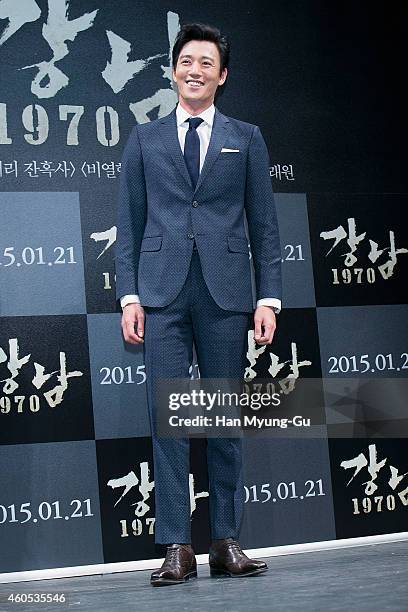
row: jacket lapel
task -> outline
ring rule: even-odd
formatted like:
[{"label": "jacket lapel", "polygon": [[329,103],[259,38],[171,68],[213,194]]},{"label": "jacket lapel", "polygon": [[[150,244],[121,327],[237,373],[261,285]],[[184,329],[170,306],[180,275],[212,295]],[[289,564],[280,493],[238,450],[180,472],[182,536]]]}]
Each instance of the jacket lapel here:
[{"label": "jacket lapel", "polygon": [[169,152],[170,155],[174,163],[192,190],[192,183],[183,155],[178,138],[176,115],[176,111],[174,108],[173,111],[168,115],[160,120],[161,124],[160,129],[160,135]]},{"label": "jacket lapel", "polygon": [[228,133],[228,126],[229,122],[228,118],[221,113],[215,108],[214,120],[209,145],[201,172],[200,172],[195,191],[195,194],[201,186],[208,175],[210,170],[220,153],[222,148],[226,141]]},{"label": "jacket lapel", "polygon": [[[216,107],[210,141],[202,169],[200,173],[194,194],[198,191],[218,156],[227,138],[229,121]],[[164,143],[168,150],[173,162],[183,176],[192,191],[192,183],[183,155],[178,138],[176,116],[175,108],[169,115],[160,120],[161,124],[160,129],[160,135]]]}]

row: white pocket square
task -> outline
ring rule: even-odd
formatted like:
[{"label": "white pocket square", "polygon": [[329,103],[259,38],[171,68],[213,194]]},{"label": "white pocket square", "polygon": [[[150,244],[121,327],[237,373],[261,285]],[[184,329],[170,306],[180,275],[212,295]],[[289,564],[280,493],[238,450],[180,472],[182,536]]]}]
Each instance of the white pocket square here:
[{"label": "white pocket square", "polygon": [[238,149],[223,148],[222,147],[221,152],[240,152],[240,150]]}]

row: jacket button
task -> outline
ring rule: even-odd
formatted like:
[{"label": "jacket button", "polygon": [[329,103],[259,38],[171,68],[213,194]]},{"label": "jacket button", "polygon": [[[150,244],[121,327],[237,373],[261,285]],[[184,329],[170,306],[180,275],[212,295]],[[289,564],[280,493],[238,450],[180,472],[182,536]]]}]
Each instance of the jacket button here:
[{"label": "jacket button", "polygon": [[194,239],[194,234],[190,233],[187,237],[190,239]]},{"label": "jacket button", "polygon": [[199,205],[199,204],[195,199],[192,203],[193,208],[194,207],[198,207]]}]

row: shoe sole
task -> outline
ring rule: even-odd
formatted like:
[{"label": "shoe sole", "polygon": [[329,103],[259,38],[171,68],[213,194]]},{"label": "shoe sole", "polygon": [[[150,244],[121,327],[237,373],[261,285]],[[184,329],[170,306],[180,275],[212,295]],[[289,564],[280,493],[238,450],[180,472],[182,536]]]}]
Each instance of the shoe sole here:
[{"label": "shoe sole", "polygon": [[235,578],[236,577],[242,577],[253,576],[261,574],[266,572],[269,569],[267,567],[254,570],[253,570],[249,572],[237,574],[232,573],[227,570],[211,568],[210,566],[210,575],[213,577],[227,576]]},{"label": "shoe sole", "polygon": [[192,578],[197,578],[197,572],[195,571],[187,574],[186,575],[183,579],[178,580],[174,580],[166,578],[160,578],[156,580],[151,580],[150,582],[152,586],[163,586],[170,585],[181,584],[186,582]]}]

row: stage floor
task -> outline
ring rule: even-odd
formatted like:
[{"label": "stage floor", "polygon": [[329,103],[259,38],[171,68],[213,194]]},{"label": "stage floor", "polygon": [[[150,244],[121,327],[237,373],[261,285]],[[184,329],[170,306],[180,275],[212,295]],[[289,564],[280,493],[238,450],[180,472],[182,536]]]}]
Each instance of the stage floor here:
[{"label": "stage floor", "polygon": [[[261,576],[242,578],[210,578],[208,565],[198,566],[198,579],[182,585],[152,588],[148,582],[152,570],[6,584],[0,585],[0,611],[16,610],[20,612],[82,610],[94,612],[139,611],[154,612],[158,610],[166,612],[187,610],[202,611],[244,612],[267,611],[281,612],[296,611],[309,612],[344,611],[366,612],[387,611],[408,611],[408,541],[278,556],[267,559],[269,571]],[[6,604],[4,597],[11,592],[20,593],[65,592],[68,598],[68,604]]]}]

